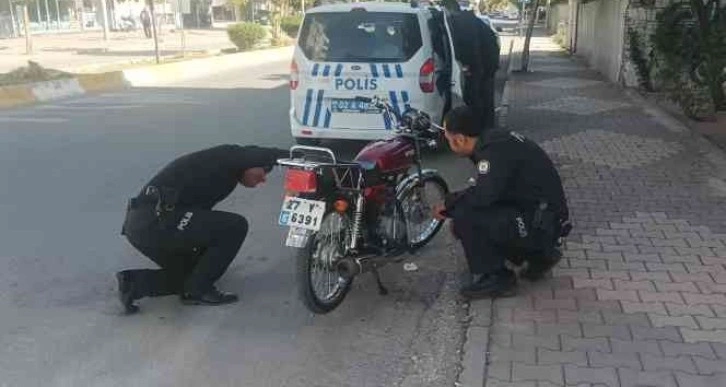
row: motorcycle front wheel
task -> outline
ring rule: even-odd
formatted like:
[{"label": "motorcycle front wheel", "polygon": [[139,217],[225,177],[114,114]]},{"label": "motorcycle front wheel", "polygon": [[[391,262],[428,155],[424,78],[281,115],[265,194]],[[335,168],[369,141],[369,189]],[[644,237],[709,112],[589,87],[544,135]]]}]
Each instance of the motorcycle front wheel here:
[{"label": "motorcycle front wheel", "polygon": [[297,257],[297,281],[300,298],[306,307],[315,314],[324,314],[333,310],[342,303],[351,287],[353,280],[344,278],[339,275],[336,266],[338,261],[344,254],[350,231],[350,221],[348,215],[330,212],[322,220],[320,230],[310,237],[305,247],[299,250]]},{"label": "motorcycle front wheel", "polygon": [[420,182],[409,187],[399,194],[399,199],[403,208],[403,212],[407,222],[409,245],[411,249],[418,249],[429,243],[436,235],[443,225],[444,221],[436,220],[433,216],[433,209],[436,204],[443,203],[449,191],[448,186],[444,180],[439,175],[433,174],[423,176]]}]

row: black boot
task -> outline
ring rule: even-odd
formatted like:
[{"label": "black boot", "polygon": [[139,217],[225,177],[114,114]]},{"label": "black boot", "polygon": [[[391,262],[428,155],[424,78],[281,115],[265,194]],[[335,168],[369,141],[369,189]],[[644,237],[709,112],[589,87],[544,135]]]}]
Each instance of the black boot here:
[{"label": "black boot", "polygon": [[543,257],[533,257],[528,259],[527,267],[520,273],[521,277],[533,282],[543,279],[551,270],[555,266],[557,265],[562,258],[562,252],[556,248],[549,254]]},{"label": "black boot", "polygon": [[469,285],[464,287],[460,290],[460,294],[464,297],[471,299],[502,297],[509,297],[515,295],[516,281],[516,276],[510,270],[504,270],[497,273],[484,275],[474,282]]},{"label": "black boot", "polygon": [[238,296],[234,294],[222,292],[213,287],[205,293],[201,294],[183,293],[180,298],[182,303],[188,305],[220,305],[234,303],[238,301]]},{"label": "black boot", "polygon": [[118,297],[124,309],[125,314],[129,315],[139,312],[139,307],[133,303],[137,298],[135,293],[135,286],[128,272],[122,272],[124,271],[116,273],[116,277],[118,284]]}]

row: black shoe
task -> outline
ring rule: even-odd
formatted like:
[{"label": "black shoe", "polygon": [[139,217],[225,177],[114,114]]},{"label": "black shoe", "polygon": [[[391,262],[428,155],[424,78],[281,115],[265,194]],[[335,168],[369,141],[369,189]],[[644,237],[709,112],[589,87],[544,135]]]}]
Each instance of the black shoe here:
[{"label": "black shoe", "polygon": [[515,295],[516,285],[516,276],[512,272],[507,270],[496,274],[492,274],[481,276],[476,282],[464,287],[460,290],[460,294],[464,297],[471,299],[502,297],[509,297]]},{"label": "black shoe", "polygon": [[118,284],[118,296],[121,303],[124,309],[125,314],[129,315],[137,313],[139,311],[139,307],[134,304],[135,299],[135,289],[134,285],[127,272],[119,272],[115,274]]},{"label": "black shoe", "polygon": [[207,292],[203,294],[183,293],[180,298],[182,303],[188,305],[223,305],[237,302],[239,298],[234,294],[222,292],[213,287]]},{"label": "black shoe", "polygon": [[557,248],[554,253],[550,257],[544,258],[537,258],[528,260],[527,266],[520,274],[521,277],[533,282],[543,279],[551,270],[555,266],[559,263],[562,258],[562,252]]}]

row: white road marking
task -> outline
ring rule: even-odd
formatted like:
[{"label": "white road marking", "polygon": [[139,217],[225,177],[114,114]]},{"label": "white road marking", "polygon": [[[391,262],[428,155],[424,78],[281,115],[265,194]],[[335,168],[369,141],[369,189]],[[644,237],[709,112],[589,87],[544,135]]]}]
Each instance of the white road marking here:
[{"label": "white road marking", "polygon": [[65,118],[55,117],[44,118],[26,117],[14,117],[10,116],[4,117],[0,116],[0,122],[5,123],[23,122],[30,123],[63,123],[69,120]]}]

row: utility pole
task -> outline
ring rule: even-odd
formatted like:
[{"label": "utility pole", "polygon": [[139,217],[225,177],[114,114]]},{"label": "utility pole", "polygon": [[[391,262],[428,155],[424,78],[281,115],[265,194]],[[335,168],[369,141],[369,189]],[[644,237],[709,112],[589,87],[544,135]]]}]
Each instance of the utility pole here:
[{"label": "utility pole", "polygon": [[529,16],[529,20],[527,28],[526,33],[523,51],[522,55],[521,72],[527,72],[529,68],[530,54],[530,45],[535,23],[537,16],[537,12],[541,0],[532,0],[533,2],[531,12],[533,13]]},{"label": "utility pole", "polygon": [[154,40],[155,51],[155,55],[156,63],[159,64],[160,62],[160,58],[158,42],[157,26],[156,19],[154,4],[154,0],[148,0],[149,7],[150,7],[152,23]]},{"label": "utility pole", "polygon": [[61,28],[60,10],[59,5],[59,0],[55,0],[56,12],[56,19],[58,26],[59,31]]},{"label": "utility pole", "polygon": [[103,28],[104,46],[105,50],[108,50],[109,37],[108,14],[107,5],[106,0],[101,0],[102,13],[103,23]]},{"label": "utility pole", "polygon": [[30,56],[33,52],[33,48],[32,39],[30,28],[30,22],[28,8],[28,3],[24,1],[22,6],[23,10],[24,25],[26,41],[26,54]]},{"label": "utility pole", "polygon": [[44,3],[45,4],[46,18],[47,27],[46,30],[50,30],[50,21],[51,23],[50,16],[48,0],[45,0]]},{"label": "utility pole", "polygon": [[8,4],[10,11],[12,27],[12,32],[11,36],[13,37],[17,37],[18,35],[18,29],[17,22],[14,9],[15,5],[13,4],[12,0],[8,0]]},{"label": "utility pole", "polygon": [[546,18],[545,23],[546,29],[550,30],[549,29],[550,20],[551,6],[551,0],[547,0],[546,13]]}]

